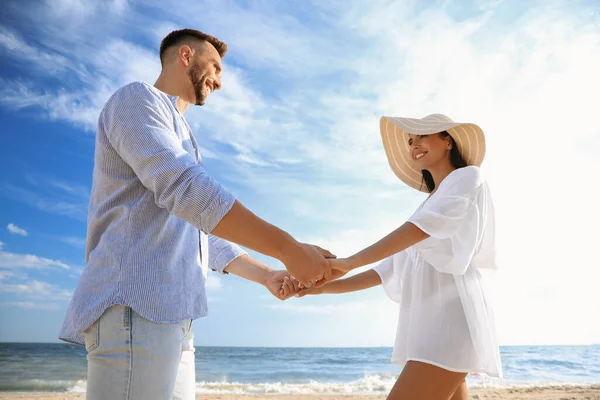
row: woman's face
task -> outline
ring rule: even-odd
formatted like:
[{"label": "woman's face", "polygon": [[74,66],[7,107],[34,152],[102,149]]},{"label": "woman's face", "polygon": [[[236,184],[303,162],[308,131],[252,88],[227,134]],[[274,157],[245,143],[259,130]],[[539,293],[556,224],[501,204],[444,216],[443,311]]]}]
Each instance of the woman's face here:
[{"label": "woman's face", "polygon": [[409,134],[408,143],[411,150],[411,157],[419,169],[424,170],[422,169],[428,170],[441,162],[450,161],[450,151],[451,147],[450,136],[444,137],[439,134],[423,135],[415,135]]}]

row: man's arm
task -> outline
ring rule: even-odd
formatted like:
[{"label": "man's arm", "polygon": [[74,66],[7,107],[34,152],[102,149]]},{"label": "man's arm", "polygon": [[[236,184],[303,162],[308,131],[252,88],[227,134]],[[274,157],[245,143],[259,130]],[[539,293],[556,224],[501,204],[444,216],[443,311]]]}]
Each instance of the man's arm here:
[{"label": "man's arm", "polygon": [[182,146],[173,129],[172,117],[163,100],[147,86],[138,83],[126,86],[116,93],[107,104],[101,115],[100,125],[116,152],[132,169],[145,187],[153,193],[156,204],[207,233],[211,233],[282,261],[288,270],[301,282],[308,285],[313,281],[329,277],[330,267],[321,252],[315,247],[297,242],[291,235],[259,218],[236,201],[234,197],[212,178]]},{"label": "man's arm", "polygon": [[314,246],[298,242],[286,232],[259,218],[237,201],[236,201],[229,211],[213,229],[212,234],[254,250],[258,252],[278,259],[283,262],[287,270],[299,281],[307,286],[312,286],[312,280],[330,279],[331,271],[329,265],[324,257],[332,257],[333,255],[327,251]]}]

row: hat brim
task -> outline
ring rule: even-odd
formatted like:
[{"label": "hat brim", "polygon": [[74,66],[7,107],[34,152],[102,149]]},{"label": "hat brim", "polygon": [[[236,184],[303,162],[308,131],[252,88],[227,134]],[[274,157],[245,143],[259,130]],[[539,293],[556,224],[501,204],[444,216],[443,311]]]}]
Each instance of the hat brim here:
[{"label": "hat brim", "polygon": [[422,173],[413,160],[408,142],[408,134],[421,135],[429,135],[447,131],[454,140],[461,155],[468,165],[480,166],[484,158],[486,149],[484,133],[480,127],[471,123],[459,123],[445,120],[402,118],[383,116],[380,120],[380,130],[384,147],[389,164],[396,176],[409,186],[423,192],[429,193],[424,181]]}]

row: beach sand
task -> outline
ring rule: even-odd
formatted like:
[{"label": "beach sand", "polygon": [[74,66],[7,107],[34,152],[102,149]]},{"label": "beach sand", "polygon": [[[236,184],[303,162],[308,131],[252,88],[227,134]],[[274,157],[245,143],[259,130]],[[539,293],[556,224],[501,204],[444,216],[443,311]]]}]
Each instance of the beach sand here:
[{"label": "beach sand", "polygon": [[[471,389],[471,399],[486,400],[600,400],[600,385],[580,387],[570,386],[518,388],[494,389],[481,389],[477,388]],[[383,400],[386,396],[340,395],[334,395],[316,394],[314,395],[197,395],[196,400],[321,400],[357,400],[361,399],[376,400]],[[0,399],[36,400],[85,400],[85,394],[73,393],[5,393],[0,393]]]}]

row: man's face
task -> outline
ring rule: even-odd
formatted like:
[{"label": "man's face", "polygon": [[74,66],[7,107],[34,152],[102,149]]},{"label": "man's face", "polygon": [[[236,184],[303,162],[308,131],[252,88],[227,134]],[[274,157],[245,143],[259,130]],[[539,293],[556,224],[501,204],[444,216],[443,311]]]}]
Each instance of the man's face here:
[{"label": "man's face", "polygon": [[221,58],[218,52],[211,43],[206,42],[203,46],[196,51],[189,67],[188,74],[192,87],[193,94],[190,98],[194,99],[194,104],[200,106],[204,105],[208,96],[213,92],[221,88],[221,77],[222,65]]}]

